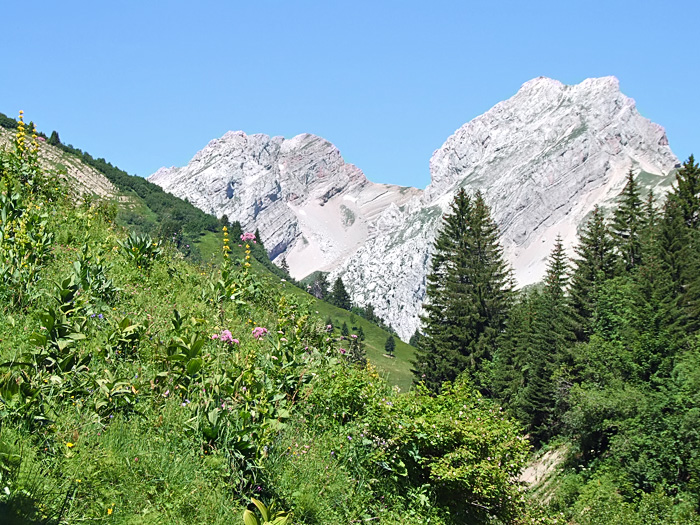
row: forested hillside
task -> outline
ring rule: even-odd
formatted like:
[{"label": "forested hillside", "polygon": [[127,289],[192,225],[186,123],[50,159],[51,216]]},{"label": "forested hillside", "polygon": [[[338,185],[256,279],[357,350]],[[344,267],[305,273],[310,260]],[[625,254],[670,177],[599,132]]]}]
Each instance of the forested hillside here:
[{"label": "forested hillside", "polygon": [[692,155],[677,173],[673,189],[661,205],[652,194],[642,195],[631,171],[613,214],[607,220],[598,208],[581,230],[575,260],[568,261],[559,238],[549,258],[546,280],[539,286],[514,292],[498,241],[497,230],[479,193],[475,197],[459,191],[438,238],[428,286],[429,299],[415,370],[416,382],[423,382],[435,393],[441,392],[447,380],[466,377],[487,397],[496,401],[521,422],[532,445],[544,451],[559,447],[564,451],[563,471],[552,478],[541,496],[573,523],[696,523],[700,497],[700,339],[700,170]]}]

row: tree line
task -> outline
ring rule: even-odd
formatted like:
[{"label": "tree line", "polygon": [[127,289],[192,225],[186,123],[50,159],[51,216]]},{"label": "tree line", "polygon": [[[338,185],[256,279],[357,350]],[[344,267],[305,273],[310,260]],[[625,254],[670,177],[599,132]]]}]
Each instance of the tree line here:
[{"label": "tree line", "polygon": [[520,420],[531,442],[536,446],[565,438],[574,448],[572,455],[581,466],[614,478],[613,486],[629,501],[659,490],[669,497],[690,499],[697,511],[700,501],[700,338],[700,170],[692,155],[676,173],[676,180],[662,204],[651,192],[643,196],[631,170],[614,209],[608,217],[598,206],[581,230],[573,259],[567,257],[560,237],[548,259],[546,276],[540,285],[517,291],[498,239],[498,230],[481,195],[458,191],[435,242],[421,332],[415,336],[419,349],[414,365],[415,380],[437,393],[458,377],[466,377],[486,396],[498,401]]}]

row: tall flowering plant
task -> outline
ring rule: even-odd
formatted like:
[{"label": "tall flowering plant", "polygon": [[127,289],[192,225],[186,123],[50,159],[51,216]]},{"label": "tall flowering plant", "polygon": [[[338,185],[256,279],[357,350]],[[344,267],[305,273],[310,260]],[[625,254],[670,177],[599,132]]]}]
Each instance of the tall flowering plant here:
[{"label": "tall flowering plant", "polygon": [[245,242],[245,256],[243,265],[245,273],[247,273],[249,267],[251,266],[250,261],[251,248],[249,243],[251,242],[255,243],[256,239],[254,234],[249,232],[245,232],[240,237],[241,241]]},{"label": "tall flowering plant", "polygon": [[251,248],[249,242],[255,242],[255,235],[251,233],[244,233],[240,238],[245,243],[245,257],[236,265],[232,264],[230,240],[228,229],[225,225],[222,229],[223,233],[222,244],[223,262],[221,268],[221,278],[210,285],[212,296],[211,300],[219,305],[220,322],[224,323],[225,303],[229,301],[233,302],[239,310],[244,309],[248,306],[248,301],[259,299],[263,288],[253,275],[249,273]]},{"label": "tall flowering plant", "polygon": [[23,112],[20,112],[13,151],[0,151],[0,300],[8,300],[14,304],[22,304],[32,292],[32,286],[38,279],[39,270],[49,257],[54,235],[50,230],[47,209],[52,199],[47,193],[48,178],[44,177],[38,165],[38,147],[36,129],[32,127],[31,142],[27,139],[27,128],[23,120]]}]

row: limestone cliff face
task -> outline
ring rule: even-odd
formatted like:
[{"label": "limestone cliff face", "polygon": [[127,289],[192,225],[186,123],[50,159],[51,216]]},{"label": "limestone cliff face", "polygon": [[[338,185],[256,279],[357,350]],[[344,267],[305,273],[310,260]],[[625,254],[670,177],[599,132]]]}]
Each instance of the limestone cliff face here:
[{"label": "limestone cliff face", "polygon": [[310,134],[299,135],[289,140],[260,134],[249,135],[240,131],[226,133],[223,137],[212,141],[183,168],[161,168],[148,179],[176,196],[187,199],[198,208],[219,217],[226,214],[230,220],[239,221],[245,230],[259,230],[272,259],[286,257],[294,277],[302,277],[316,270],[330,270],[337,267],[366,240],[372,229],[371,223],[375,216],[391,203],[402,202],[419,193],[416,189],[370,183],[358,167],[344,162],[338,149],[326,140]]},{"label": "limestone cliff face", "polygon": [[502,233],[502,244],[519,286],[529,284],[542,279],[556,236],[560,234],[569,250],[576,241],[576,231],[597,204],[609,208],[623,187],[628,169],[634,170],[643,188],[664,193],[670,184],[669,174],[678,161],[671,151],[663,128],[642,117],[636,110],[634,101],[621,93],[616,77],[587,80],[573,87],[548,78],[538,78],[524,84],[517,94],[461,127],[433,155],[430,162],[431,182],[423,194],[398,209],[387,209],[377,222],[384,226],[335,272],[344,278],[354,301],[360,304],[373,303],[376,311],[394,327],[404,339],[410,336],[418,325],[418,317],[425,294],[425,277],[429,269],[430,253],[444,213],[458,188],[482,192]]},{"label": "limestone cliff face", "polygon": [[430,164],[431,182],[425,190],[369,183],[357,167],[345,163],[334,145],[314,135],[302,135],[289,139],[229,132],[200,151],[185,168],[161,169],[149,179],[206,211],[240,221],[246,230],[259,228],[273,259],[285,255],[294,276],[301,277],[315,270],[329,270],[342,277],[355,303],[362,305],[372,303],[376,312],[395,328],[403,339],[409,338],[418,325],[433,241],[456,190],[463,186],[469,191],[481,190],[502,232],[502,243],[520,286],[538,281],[545,272],[545,261],[558,234],[570,249],[576,239],[576,231],[597,204],[609,208],[623,187],[627,170],[633,169],[643,187],[663,192],[670,186],[669,174],[678,161],[669,148],[664,129],[638,114],[634,101],[621,93],[616,78],[606,76],[569,87],[555,80],[540,77],[524,84],[517,94],[461,127],[433,154]]}]

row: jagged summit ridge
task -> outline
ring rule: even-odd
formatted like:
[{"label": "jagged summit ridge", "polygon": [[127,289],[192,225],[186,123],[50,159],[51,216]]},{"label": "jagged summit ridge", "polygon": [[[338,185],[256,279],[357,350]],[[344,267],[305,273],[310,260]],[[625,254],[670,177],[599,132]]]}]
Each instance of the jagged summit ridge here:
[{"label": "jagged summit ridge", "polygon": [[457,188],[482,191],[500,228],[505,254],[513,264],[515,277],[521,286],[542,278],[546,259],[558,234],[569,249],[576,241],[576,231],[596,204],[609,207],[621,190],[628,169],[645,175],[639,179],[643,187],[666,190],[670,171],[679,162],[670,150],[664,129],[638,114],[634,100],[621,93],[616,77],[591,78],[572,86],[541,76],[525,83],[513,97],[500,103],[456,130],[430,158],[431,183],[423,190],[370,183],[356,166],[344,163],[337,148],[324,139],[307,134],[288,139],[231,132],[208,144],[185,168],[161,169],[149,179],[209,212],[240,221],[246,229],[259,228],[273,258],[285,255],[295,278],[317,270],[332,270],[332,278],[341,275],[354,301],[360,305],[373,304],[375,311],[392,325],[405,340],[418,327],[433,240]]},{"label": "jagged summit ridge", "polygon": [[338,149],[325,139],[311,134],[302,134],[289,139],[261,134],[247,135],[241,131],[235,131],[213,140],[183,168],[161,168],[148,179],[209,213],[239,221],[246,230],[259,229],[272,258],[285,256],[295,278],[319,270],[329,270],[336,267],[365,241],[371,229],[369,221],[391,202],[403,202],[415,193],[410,189],[369,182],[359,168],[344,161]]},{"label": "jagged summit ridge", "polygon": [[621,190],[628,170],[647,173],[641,186],[665,191],[668,175],[678,161],[671,151],[663,128],[637,113],[634,100],[621,93],[616,77],[589,79],[571,87],[552,79],[541,77],[525,83],[515,95],[459,128],[433,155],[430,162],[431,182],[422,195],[404,206],[402,211],[379,219],[391,221],[392,226],[368,241],[337,272],[346,282],[353,299],[361,304],[372,303],[376,311],[395,327],[403,338],[409,337],[418,325],[418,317],[425,294],[425,277],[429,268],[430,252],[444,213],[458,187],[482,191],[501,230],[505,254],[512,264],[519,286],[536,282],[544,275],[546,259],[558,234],[569,249],[576,242],[576,232],[596,204],[609,207]]}]

